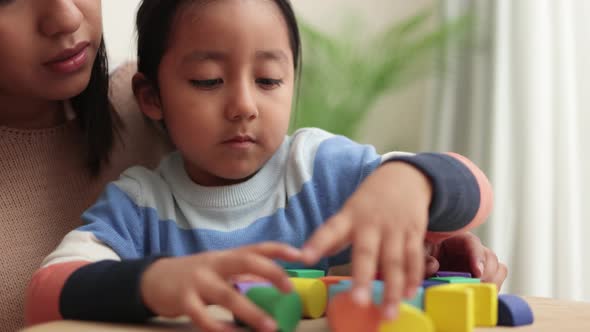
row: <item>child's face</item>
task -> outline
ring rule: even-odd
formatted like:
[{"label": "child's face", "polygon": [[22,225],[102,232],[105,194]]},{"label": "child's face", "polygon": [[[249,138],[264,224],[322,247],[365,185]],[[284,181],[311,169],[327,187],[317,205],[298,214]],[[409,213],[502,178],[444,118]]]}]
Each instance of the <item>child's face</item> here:
[{"label": "child's face", "polygon": [[202,185],[215,186],[241,182],[255,173],[271,158],[283,141],[288,130],[295,74],[287,27],[280,10],[272,0],[222,0],[189,5],[181,8],[172,27],[168,49],[163,56],[159,69],[160,105],[167,128],[173,141],[184,156],[186,169],[193,181]]},{"label": "child's face", "polygon": [[101,0],[0,0],[0,97],[26,97],[32,99],[55,100],[64,100],[76,96],[86,88],[102,35],[101,10]]}]

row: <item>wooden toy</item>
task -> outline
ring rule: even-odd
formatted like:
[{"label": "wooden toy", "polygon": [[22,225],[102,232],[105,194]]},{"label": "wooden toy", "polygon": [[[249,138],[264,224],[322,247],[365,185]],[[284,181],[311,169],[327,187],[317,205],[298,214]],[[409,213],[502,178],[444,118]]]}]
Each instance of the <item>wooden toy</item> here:
[{"label": "wooden toy", "polygon": [[435,277],[427,279],[430,280],[441,281],[443,282],[455,284],[453,283],[481,283],[480,279],[476,278],[453,277],[452,277]]},{"label": "wooden toy", "polygon": [[[294,332],[301,318],[302,313],[301,312],[302,304],[299,296],[295,291],[287,294],[282,293],[281,291],[274,287],[253,287],[247,291],[246,296],[259,307],[273,317],[277,324],[280,332]],[[237,321],[239,325],[244,325],[243,322]]]},{"label": "wooden toy", "polygon": [[291,277],[304,278],[320,278],[325,276],[325,272],[323,270],[305,269],[285,269],[286,273]]},{"label": "wooden toy", "polygon": [[532,310],[526,301],[518,296],[506,294],[502,294],[498,296],[498,326],[519,326],[532,324],[534,320]]},{"label": "wooden toy", "polygon": [[482,327],[487,327],[496,326],[498,318],[498,294],[496,285],[489,283],[482,283],[478,284],[453,284],[454,287],[458,287],[467,288],[473,290],[474,298],[474,312],[475,326]]},{"label": "wooden toy", "polygon": [[399,308],[399,316],[394,320],[381,322],[378,332],[436,332],[431,318],[427,316],[424,312],[408,304],[402,303]]},{"label": "wooden toy", "polygon": [[457,277],[472,278],[472,277],[471,273],[467,272],[447,271],[439,271],[434,275],[437,277]]},{"label": "wooden toy", "polygon": [[475,324],[474,313],[474,290],[460,285],[446,284],[426,289],[424,304],[425,312],[432,320],[435,326],[437,332],[472,332]]},{"label": "wooden toy", "polygon": [[350,276],[327,276],[319,278],[325,284],[328,289],[329,287],[329,286],[340,283],[342,281],[347,280],[351,280],[352,277]]},{"label": "wooden toy", "polygon": [[335,295],[331,300],[328,306],[327,315],[328,324],[331,332],[377,332],[380,324],[381,313],[378,307],[374,304],[370,304],[366,306],[360,306],[353,301],[350,292],[342,292]]},{"label": "wooden toy", "polygon": [[250,282],[238,282],[234,283],[234,288],[240,292],[240,293],[245,295],[251,288],[258,287],[273,287],[273,285],[269,282],[248,281]]},{"label": "wooden toy", "polygon": [[298,278],[290,278],[295,288],[301,299],[302,305],[302,311],[303,317],[316,319],[323,316],[327,307],[328,296],[326,286],[320,279]]}]

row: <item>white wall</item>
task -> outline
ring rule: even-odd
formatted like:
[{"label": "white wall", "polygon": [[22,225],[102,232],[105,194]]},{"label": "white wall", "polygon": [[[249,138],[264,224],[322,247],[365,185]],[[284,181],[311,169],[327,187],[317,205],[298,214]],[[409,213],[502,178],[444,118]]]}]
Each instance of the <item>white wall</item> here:
[{"label": "white wall", "polygon": [[[363,125],[360,141],[374,144],[381,152],[394,146],[399,149],[410,150],[417,150],[419,144],[423,110],[426,106],[427,100],[424,96],[427,90],[426,81],[420,81],[393,94],[384,98],[368,117]],[[432,4],[434,0],[367,0],[363,1],[353,0],[292,0],[296,12],[313,25],[332,33],[340,30],[349,17],[360,17],[369,33],[378,31],[385,26],[414,13],[419,9]],[[135,58],[135,38],[134,23],[136,9],[140,0],[102,0],[105,38],[110,59],[111,69],[124,61]]]}]

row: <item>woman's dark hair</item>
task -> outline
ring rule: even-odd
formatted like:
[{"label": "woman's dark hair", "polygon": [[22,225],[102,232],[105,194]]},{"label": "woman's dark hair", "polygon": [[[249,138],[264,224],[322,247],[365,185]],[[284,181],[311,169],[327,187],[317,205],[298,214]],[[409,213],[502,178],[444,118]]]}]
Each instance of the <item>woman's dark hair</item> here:
[{"label": "woman's dark hair", "polygon": [[[204,0],[143,0],[138,10],[136,24],[138,39],[138,47],[137,51],[138,61],[138,72],[141,72],[158,89],[158,83],[157,75],[159,65],[168,45],[169,36],[172,24],[179,6],[197,2]],[[294,63],[296,73],[300,74],[301,52],[301,42],[296,17],[291,4],[289,0],[274,0],[281,12],[287,24]]]},{"label": "woman's dark hair", "polygon": [[71,100],[71,103],[77,119],[78,123],[84,134],[87,156],[87,165],[92,175],[98,175],[102,165],[109,162],[110,153],[113,147],[115,134],[117,130],[115,126],[115,116],[113,112],[108,98],[109,86],[109,76],[106,50],[104,40],[101,41],[93,66],[89,83],[85,90]]}]

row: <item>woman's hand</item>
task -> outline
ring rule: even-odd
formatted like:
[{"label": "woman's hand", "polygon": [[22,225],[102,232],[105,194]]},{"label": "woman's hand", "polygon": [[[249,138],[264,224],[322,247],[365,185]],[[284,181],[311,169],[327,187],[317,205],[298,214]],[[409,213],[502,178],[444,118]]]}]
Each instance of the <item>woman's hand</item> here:
[{"label": "woman's hand", "polygon": [[144,303],[157,315],[168,317],[189,316],[195,325],[206,331],[232,331],[234,327],[215,320],[207,314],[206,305],[211,304],[220,305],[230,310],[241,320],[260,331],[275,331],[277,326],[272,318],[233,288],[229,280],[233,277],[245,274],[254,275],[272,282],[276,287],[285,292],[292,291],[292,286],[283,268],[273,262],[272,259],[279,259],[287,261],[295,261],[300,259],[300,251],[284,244],[268,242],[225,251],[214,251],[183,257],[159,259],[147,268],[142,277],[140,289]]},{"label": "woman's hand", "polygon": [[470,272],[474,278],[480,278],[482,282],[496,283],[499,292],[507,276],[507,269],[506,265],[500,262],[494,252],[483,245],[478,237],[471,233],[463,233],[447,239],[438,244],[425,243],[426,255],[426,276],[431,276],[439,270]]}]

